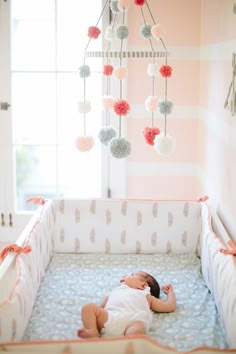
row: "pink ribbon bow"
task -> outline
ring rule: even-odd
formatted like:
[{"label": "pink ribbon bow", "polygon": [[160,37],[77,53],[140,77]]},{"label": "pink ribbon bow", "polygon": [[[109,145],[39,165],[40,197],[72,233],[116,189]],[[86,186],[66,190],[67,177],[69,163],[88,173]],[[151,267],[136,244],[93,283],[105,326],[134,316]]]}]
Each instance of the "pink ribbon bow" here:
[{"label": "pink ribbon bow", "polygon": [[19,246],[15,244],[11,244],[11,245],[6,246],[2,251],[0,255],[0,258],[3,260],[10,252],[14,252],[18,254],[23,253],[27,253],[31,252],[31,246],[29,245],[22,247]]}]

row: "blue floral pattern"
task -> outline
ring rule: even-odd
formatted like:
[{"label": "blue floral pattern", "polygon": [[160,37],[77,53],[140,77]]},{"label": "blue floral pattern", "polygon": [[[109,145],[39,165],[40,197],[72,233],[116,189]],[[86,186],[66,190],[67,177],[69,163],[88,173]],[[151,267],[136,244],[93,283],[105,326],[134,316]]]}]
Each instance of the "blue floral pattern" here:
[{"label": "blue floral pattern", "polygon": [[[213,297],[209,291],[201,275],[201,260],[194,254],[99,254],[70,254],[56,253],[52,258],[38,293],[30,321],[23,337],[23,341],[40,340],[77,339],[77,329],[82,326],[81,317],[81,308],[83,304],[90,302],[100,303],[108,292],[118,284],[121,277],[125,274],[140,270],[146,271],[154,276],[161,285],[172,283],[174,287],[177,299],[177,308],[175,312],[166,314],[162,313],[155,314],[153,324],[148,334],[152,338],[162,344],[167,345],[181,351],[186,351],[201,346],[208,346],[220,348],[228,348],[224,332],[221,325]],[[165,294],[161,293],[161,298],[165,299]]]}]

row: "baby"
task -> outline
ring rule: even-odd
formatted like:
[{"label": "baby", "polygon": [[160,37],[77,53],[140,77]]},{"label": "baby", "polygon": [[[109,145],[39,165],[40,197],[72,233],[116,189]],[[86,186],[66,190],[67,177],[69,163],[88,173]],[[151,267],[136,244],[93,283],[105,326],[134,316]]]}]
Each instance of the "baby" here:
[{"label": "baby", "polygon": [[159,285],[153,276],[147,273],[140,271],[124,277],[120,281],[120,286],[107,295],[100,306],[93,303],[86,304],[82,308],[82,317],[83,327],[78,330],[78,336],[82,338],[99,337],[99,335],[110,336],[134,335],[147,333],[152,322],[152,311],[157,312],[173,312],[176,308],[176,297],[172,285],[170,284],[163,286],[162,289],[167,296],[166,301],[159,299],[160,289]]}]

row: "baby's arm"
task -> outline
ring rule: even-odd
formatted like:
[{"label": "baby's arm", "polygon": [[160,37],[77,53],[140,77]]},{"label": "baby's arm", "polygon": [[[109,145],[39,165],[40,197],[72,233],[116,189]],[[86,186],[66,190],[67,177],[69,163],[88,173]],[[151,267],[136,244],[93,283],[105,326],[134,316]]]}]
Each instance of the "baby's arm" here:
[{"label": "baby's arm", "polygon": [[162,289],[167,296],[167,297],[166,301],[153,297],[155,296],[148,295],[148,300],[150,304],[150,307],[153,311],[158,312],[171,312],[175,311],[176,307],[176,299],[175,295],[174,290],[171,284],[169,284],[164,286],[163,285]]}]

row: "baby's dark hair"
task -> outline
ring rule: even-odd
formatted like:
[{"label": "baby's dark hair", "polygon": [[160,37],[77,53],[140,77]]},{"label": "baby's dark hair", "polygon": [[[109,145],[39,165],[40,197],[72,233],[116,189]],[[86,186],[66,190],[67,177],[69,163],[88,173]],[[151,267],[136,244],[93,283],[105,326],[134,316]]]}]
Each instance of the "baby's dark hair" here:
[{"label": "baby's dark hair", "polygon": [[157,298],[159,298],[160,294],[160,287],[158,283],[155,278],[151,275],[145,272],[142,272],[144,276],[145,280],[150,288],[150,291],[151,295]]}]

